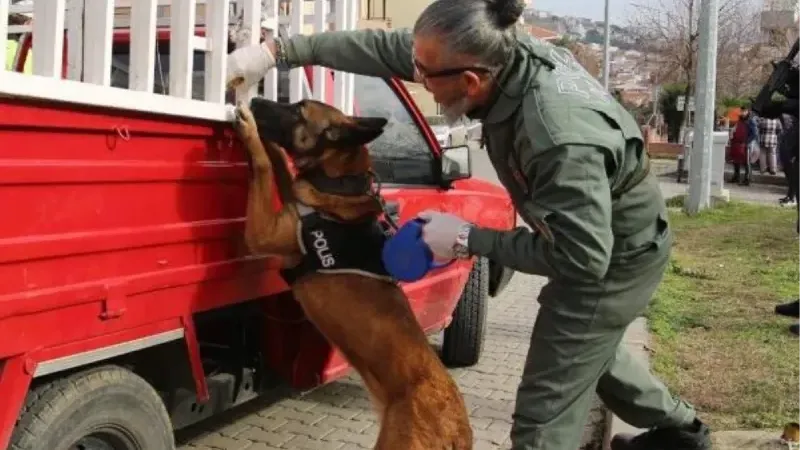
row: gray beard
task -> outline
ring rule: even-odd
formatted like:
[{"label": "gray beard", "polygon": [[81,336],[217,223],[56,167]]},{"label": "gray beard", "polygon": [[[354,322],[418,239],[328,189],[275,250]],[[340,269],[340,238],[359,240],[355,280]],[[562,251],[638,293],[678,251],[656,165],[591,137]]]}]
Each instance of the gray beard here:
[{"label": "gray beard", "polygon": [[449,105],[442,105],[441,107],[443,116],[448,125],[451,126],[455,125],[459,119],[463,117],[469,110],[471,106],[468,99],[465,97]]}]

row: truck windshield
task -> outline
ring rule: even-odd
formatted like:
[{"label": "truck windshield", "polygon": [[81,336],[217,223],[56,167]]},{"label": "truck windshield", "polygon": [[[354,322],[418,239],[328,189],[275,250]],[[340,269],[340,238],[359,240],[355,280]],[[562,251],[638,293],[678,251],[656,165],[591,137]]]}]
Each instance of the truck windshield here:
[{"label": "truck windshield", "polygon": [[354,92],[355,102],[354,109],[356,115],[387,118],[388,122],[382,135],[367,145],[369,150],[375,171],[384,182],[402,184],[418,184],[427,185],[435,183],[434,158],[428,143],[404,102],[393,91],[385,80],[375,77],[360,75],[355,75]]}]

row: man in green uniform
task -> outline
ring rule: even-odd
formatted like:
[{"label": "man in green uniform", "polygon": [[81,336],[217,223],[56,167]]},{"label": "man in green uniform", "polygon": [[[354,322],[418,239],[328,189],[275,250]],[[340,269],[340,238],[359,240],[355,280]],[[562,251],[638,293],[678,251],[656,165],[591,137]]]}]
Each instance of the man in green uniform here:
[{"label": "man in green uniform", "polygon": [[505,231],[480,228],[449,214],[425,212],[424,238],[439,257],[484,256],[521,272],[546,276],[549,280],[538,297],[541,306],[531,337],[530,349],[518,392],[511,435],[513,450],[574,450],[578,447],[594,391],[624,422],[650,430],[637,436],[615,436],[613,450],[704,450],[710,448],[709,431],[689,404],[678,399],[620,344],[627,326],[646,309],[668,263],[671,238],[659,185],[649,168],[639,128],[628,113],[563,49],[517,34],[515,27],[524,5],[513,0],[436,0],[425,9],[412,30],[330,32],[272,40],[237,50],[228,57],[228,79],[243,78],[248,86],[254,85],[270,68],[318,65],[353,73],[421,82],[452,120],[464,114],[483,122],[486,147],[494,167],[523,219],[531,227]]}]

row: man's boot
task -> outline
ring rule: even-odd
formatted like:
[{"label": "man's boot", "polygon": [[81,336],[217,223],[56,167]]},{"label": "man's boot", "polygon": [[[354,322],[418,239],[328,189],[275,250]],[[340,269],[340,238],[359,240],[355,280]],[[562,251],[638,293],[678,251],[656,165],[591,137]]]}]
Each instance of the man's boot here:
[{"label": "man's boot", "polygon": [[775,306],[775,313],[779,315],[796,318],[800,317],[800,300],[795,300],[795,301]]},{"label": "man's boot", "polygon": [[682,427],[675,427],[655,428],[638,435],[619,434],[613,437],[610,444],[611,450],[711,450],[711,444],[710,429],[696,418],[693,424]]}]

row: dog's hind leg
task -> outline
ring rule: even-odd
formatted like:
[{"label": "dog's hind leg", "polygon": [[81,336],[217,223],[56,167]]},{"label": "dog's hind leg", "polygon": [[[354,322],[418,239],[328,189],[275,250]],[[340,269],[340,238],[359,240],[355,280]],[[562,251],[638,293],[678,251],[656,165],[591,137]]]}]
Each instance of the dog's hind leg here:
[{"label": "dog's hind leg", "polygon": [[275,177],[272,163],[258,134],[257,126],[250,110],[244,105],[240,104],[236,109],[237,119],[236,128],[241,140],[251,156],[253,167],[253,175],[250,181],[245,229],[245,240],[251,252],[258,254],[276,254],[287,255],[299,253],[296,231],[297,223],[296,214],[292,206],[285,206],[279,211],[275,211],[274,205],[276,198],[274,185]]},{"label": "dog's hind leg", "polygon": [[372,373],[367,370],[364,370],[359,373],[364,383],[372,405],[375,412],[378,417],[379,423],[383,421],[387,400],[385,391],[381,387],[377,380]]},{"label": "dog's hind leg", "polygon": [[460,424],[459,428],[454,437],[454,441],[451,450],[472,450],[474,445],[473,440],[473,431],[468,418],[466,418],[465,421]]},{"label": "dog's hind leg", "polygon": [[375,450],[472,450],[472,431],[467,420],[466,427],[461,426],[454,414],[447,409],[439,411],[430,410],[429,400],[420,395],[416,395],[390,401],[385,410]]},{"label": "dog's hind leg", "polygon": [[414,411],[410,400],[406,399],[402,399],[398,401],[393,401],[385,407],[378,438],[375,445],[374,450],[440,450],[433,447],[424,448],[413,433],[417,428],[414,423],[409,423],[409,419],[416,421],[415,419],[411,419],[414,415]]}]

